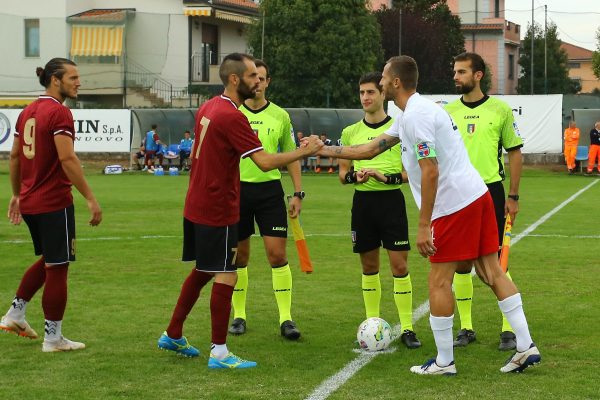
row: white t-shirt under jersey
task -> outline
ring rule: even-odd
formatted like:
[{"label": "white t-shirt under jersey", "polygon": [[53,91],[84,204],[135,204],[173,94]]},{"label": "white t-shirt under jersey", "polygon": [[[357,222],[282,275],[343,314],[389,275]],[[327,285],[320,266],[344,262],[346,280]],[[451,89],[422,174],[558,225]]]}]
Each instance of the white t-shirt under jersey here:
[{"label": "white t-shirt under jersey", "polygon": [[456,126],[447,112],[435,103],[415,93],[409,99],[403,113],[397,116],[391,128],[386,134],[400,138],[402,149],[402,162],[407,172],[412,193],[418,207],[421,208],[421,170],[417,159],[425,157],[433,152],[437,160],[439,172],[437,193],[432,216],[432,220],[454,213],[464,208],[480,197],[488,190],[479,174],[471,164],[460,134]]}]

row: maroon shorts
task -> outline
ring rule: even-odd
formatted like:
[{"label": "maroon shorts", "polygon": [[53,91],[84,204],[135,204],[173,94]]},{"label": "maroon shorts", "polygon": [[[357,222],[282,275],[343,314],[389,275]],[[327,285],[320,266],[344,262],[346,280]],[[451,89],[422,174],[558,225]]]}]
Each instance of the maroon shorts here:
[{"label": "maroon shorts", "polygon": [[431,228],[434,246],[438,249],[435,254],[429,258],[432,263],[472,260],[498,251],[498,231],[492,198],[489,191],[475,201],[464,208],[452,214],[441,217],[432,221]]}]

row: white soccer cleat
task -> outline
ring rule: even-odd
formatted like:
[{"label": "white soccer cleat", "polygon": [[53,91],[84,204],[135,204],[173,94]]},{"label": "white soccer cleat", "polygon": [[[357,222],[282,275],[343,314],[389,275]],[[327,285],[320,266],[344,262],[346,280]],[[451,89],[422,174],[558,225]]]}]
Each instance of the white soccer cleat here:
[{"label": "white soccer cleat", "polygon": [[423,365],[419,365],[411,367],[410,371],[416,374],[423,375],[444,375],[451,376],[456,375],[457,371],[453,360],[448,366],[442,367],[438,366],[434,357],[424,363]]},{"label": "white soccer cleat", "polygon": [[44,352],[57,352],[77,350],[85,349],[85,344],[80,342],[75,342],[61,336],[60,339],[52,341],[48,340],[44,340],[42,350]]},{"label": "white soccer cleat", "polygon": [[500,371],[505,373],[514,372],[518,373],[523,371],[530,366],[532,366],[541,362],[541,356],[537,348],[533,342],[526,351],[522,352],[515,352],[515,353],[500,370]]},{"label": "white soccer cleat", "polygon": [[4,331],[17,334],[18,336],[25,337],[32,339],[38,339],[38,334],[31,327],[26,320],[18,321],[12,319],[5,315],[0,321],[0,330],[4,330]]}]

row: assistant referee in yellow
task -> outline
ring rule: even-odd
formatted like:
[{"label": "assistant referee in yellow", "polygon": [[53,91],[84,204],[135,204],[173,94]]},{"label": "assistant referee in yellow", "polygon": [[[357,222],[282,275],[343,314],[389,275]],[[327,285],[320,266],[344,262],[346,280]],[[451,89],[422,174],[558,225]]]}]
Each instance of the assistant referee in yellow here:
[{"label": "assistant referee in yellow", "polygon": [[[502,101],[484,94],[481,89],[480,83],[485,75],[486,65],[481,56],[475,53],[466,52],[454,57],[454,79],[457,90],[463,96],[445,107],[458,127],[461,134],[471,162],[486,183],[494,202],[499,236],[499,249],[502,244],[505,216],[509,214],[513,223],[519,210],[519,188],[522,166],[521,148],[523,143],[510,106]],[[471,311],[473,292],[472,277],[470,273],[456,273],[454,277],[454,289],[461,323],[461,327],[453,346],[464,347],[476,339],[472,324]],[[507,351],[516,349],[516,338],[508,321],[503,316],[503,324],[500,336],[499,350]],[[507,197],[503,184],[505,175],[503,148],[508,154],[510,173],[510,183]],[[507,271],[507,277],[511,278]]]}]

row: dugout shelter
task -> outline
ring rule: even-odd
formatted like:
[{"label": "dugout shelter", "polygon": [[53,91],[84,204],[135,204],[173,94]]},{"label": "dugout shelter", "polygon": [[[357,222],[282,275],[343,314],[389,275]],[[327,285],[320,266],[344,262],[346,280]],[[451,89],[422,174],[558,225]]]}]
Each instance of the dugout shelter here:
[{"label": "dugout shelter", "polygon": [[[157,130],[162,142],[169,144],[179,143],[183,137],[183,131],[188,130],[193,133],[195,123],[194,119],[197,108],[187,109],[132,109],[131,153],[135,155],[145,134],[150,130],[153,123],[159,125]],[[289,108],[284,109],[289,113],[295,132],[302,131],[305,135],[326,133],[329,139],[334,142],[341,137],[341,132],[345,127],[362,119],[364,115],[363,109],[329,109],[307,108]]]}]

